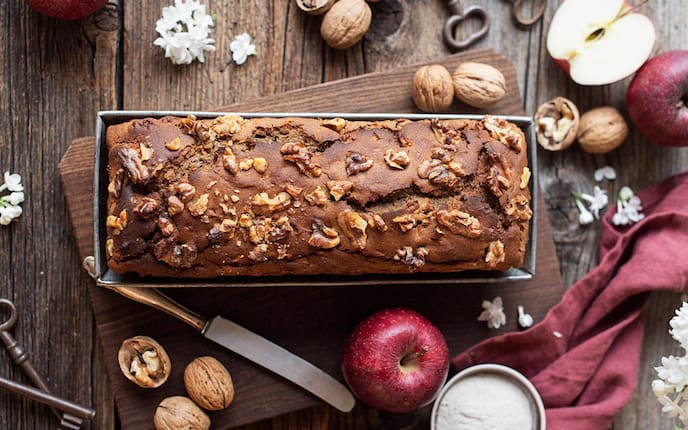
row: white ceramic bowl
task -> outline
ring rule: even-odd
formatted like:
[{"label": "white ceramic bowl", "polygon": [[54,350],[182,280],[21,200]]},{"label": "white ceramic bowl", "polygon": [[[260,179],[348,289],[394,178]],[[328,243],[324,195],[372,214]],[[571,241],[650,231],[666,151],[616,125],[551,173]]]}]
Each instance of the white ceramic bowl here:
[{"label": "white ceramic bowl", "polygon": [[510,429],[513,430],[546,430],[546,419],[544,406],[541,397],[531,382],[521,373],[509,367],[497,364],[482,364],[467,368],[460,372],[449,380],[444,386],[440,392],[433,406],[431,414],[431,430],[436,430],[436,426],[437,416],[441,400],[448,391],[454,386],[470,376],[483,375],[495,375],[503,378],[517,386],[529,400],[532,417],[532,429]]}]

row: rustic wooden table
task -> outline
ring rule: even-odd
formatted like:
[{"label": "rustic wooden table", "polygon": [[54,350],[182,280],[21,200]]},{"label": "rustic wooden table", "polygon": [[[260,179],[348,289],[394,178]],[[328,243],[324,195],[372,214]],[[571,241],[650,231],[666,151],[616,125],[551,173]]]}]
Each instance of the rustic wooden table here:
[{"label": "rustic wooden table", "polygon": [[[0,229],[0,296],[14,300],[21,314],[15,332],[56,393],[98,409],[97,420],[85,428],[106,429],[117,428],[116,414],[103,362],[115,359],[101,354],[85,287],[91,280],[83,273],[70,227],[58,177],[58,162],[72,138],[94,133],[94,113],[100,109],[161,109],[198,110],[373,71],[388,69],[447,55],[439,33],[448,12],[445,1],[384,0],[374,5],[374,23],[362,43],[343,53],[326,49],[318,33],[318,19],[303,15],[290,0],[207,1],[209,11],[217,16],[214,33],[218,52],[208,55],[206,63],[182,67],[172,66],[153,45],[155,21],[168,1],[114,2],[92,17],[73,22],[56,21],[36,14],[22,0],[3,1],[0,41],[0,169],[21,173],[26,190],[25,212],[18,223]],[[620,173],[614,189],[626,184],[636,189],[688,168],[688,150],[656,147],[634,130],[622,148],[604,156],[588,155],[575,148],[559,154],[541,154],[539,183],[544,191],[565,284],[571,285],[596,265],[599,226],[579,227],[570,190],[591,189],[593,169],[610,164]],[[501,0],[464,1],[487,7],[494,23],[488,37],[476,46],[496,48],[516,64],[526,111],[532,113],[541,102],[561,94],[576,100],[581,110],[610,103],[623,110],[628,80],[604,87],[590,88],[575,86],[548,58],[544,44],[546,31],[558,1],[551,1],[543,22],[528,30],[517,29],[511,20],[509,3]],[[649,385],[660,356],[679,352],[667,333],[667,321],[681,299],[675,294],[654,294],[646,311],[646,333],[636,394],[614,422],[614,429],[673,428],[654,399]],[[355,415],[341,415],[324,406],[251,425],[245,429],[279,429],[376,428],[376,413],[365,410]],[[660,50],[688,48],[688,3],[680,0],[653,1],[643,8],[656,22]],[[0,392],[0,428],[21,430],[54,427],[54,419],[46,407]],[[254,35],[259,55],[240,68],[232,63],[229,42],[242,31]],[[18,381],[29,382],[5,354],[0,353],[0,374]]]}]

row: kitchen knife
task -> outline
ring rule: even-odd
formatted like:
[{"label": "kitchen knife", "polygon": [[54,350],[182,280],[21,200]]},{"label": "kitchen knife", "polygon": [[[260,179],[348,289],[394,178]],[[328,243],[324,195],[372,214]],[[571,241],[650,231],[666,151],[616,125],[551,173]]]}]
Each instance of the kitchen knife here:
[{"label": "kitchen knife", "polygon": [[351,392],[342,384],[326,373],[300,357],[239,325],[219,316],[207,319],[185,308],[154,288],[145,288],[113,286],[109,288],[128,298],[140,303],[145,304],[174,316],[193,327],[207,338],[271,371],[303,388],[343,412],[350,412],[356,403]]}]

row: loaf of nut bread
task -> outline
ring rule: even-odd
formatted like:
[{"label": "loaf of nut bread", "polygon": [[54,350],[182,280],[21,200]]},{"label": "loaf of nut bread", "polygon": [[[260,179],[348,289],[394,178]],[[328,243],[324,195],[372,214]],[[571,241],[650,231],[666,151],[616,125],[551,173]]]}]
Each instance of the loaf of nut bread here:
[{"label": "loaf of nut bread", "polygon": [[117,273],[132,272],[147,276],[203,278],[242,275],[410,273],[415,272],[456,272],[470,269],[502,270],[523,265],[531,213],[526,144],[523,132],[514,124],[490,115],[481,120],[431,120],[347,121],[342,119],[221,117],[201,120],[191,116],[137,119],[107,128],[109,182],[108,187],[106,255],[109,267]]}]

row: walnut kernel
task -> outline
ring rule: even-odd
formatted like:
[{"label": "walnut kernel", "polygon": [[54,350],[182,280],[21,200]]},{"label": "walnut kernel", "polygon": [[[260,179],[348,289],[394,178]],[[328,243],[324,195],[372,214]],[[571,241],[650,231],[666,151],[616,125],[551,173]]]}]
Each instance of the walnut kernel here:
[{"label": "walnut kernel", "polygon": [[332,180],[334,181],[327,181],[326,185],[335,201],[339,201],[343,196],[350,192],[353,186],[353,183],[349,181],[338,181]]},{"label": "walnut kernel", "polygon": [[151,338],[146,336],[136,336],[123,341],[118,352],[118,360],[120,369],[127,379],[144,388],[155,388],[160,386],[165,383],[171,372],[171,363],[169,357],[164,349],[158,342]]},{"label": "walnut kernel", "polygon": [[340,241],[338,232],[334,229],[325,225],[321,220],[315,220],[312,225],[312,232],[308,240],[309,245],[317,248],[330,249],[339,245]]},{"label": "walnut kernel", "polygon": [[350,152],[346,159],[346,171],[347,175],[351,176],[369,170],[374,164],[373,160],[369,160],[366,156],[357,152]]},{"label": "walnut kernel", "polygon": [[267,192],[262,192],[253,196],[251,200],[251,206],[254,212],[259,215],[263,215],[284,210],[291,205],[291,196],[285,192],[279,192],[274,197],[270,197]]},{"label": "walnut kernel", "polygon": [[203,215],[206,211],[208,206],[209,198],[209,193],[203,193],[196,201],[189,203],[188,207],[189,211],[192,215],[197,217]]},{"label": "walnut kernel", "polygon": [[338,224],[344,233],[351,241],[355,248],[363,250],[366,246],[367,242],[367,236],[366,231],[368,224],[368,222],[356,212],[348,209],[339,213],[337,217]]},{"label": "walnut kernel", "polygon": [[570,146],[575,140],[579,126],[580,118],[579,112],[575,104],[571,101],[562,97],[558,97],[554,99],[544,103],[538,108],[534,117],[536,128],[537,141],[545,150],[554,151],[562,150]]},{"label": "walnut kernel", "polygon": [[461,235],[472,238],[479,237],[481,233],[481,225],[478,219],[465,212],[455,209],[450,210],[441,210],[436,213],[437,222],[441,225],[448,228],[451,233]]},{"label": "walnut kernel", "polygon": [[490,243],[487,249],[485,260],[489,267],[494,268],[500,263],[504,262],[506,256],[503,243],[498,240]]},{"label": "walnut kernel", "polygon": [[410,159],[406,151],[402,151],[396,152],[392,149],[388,149],[385,153],[384,158],[385,161],[388,166],[394,169],[403,170],[410,163]]}]

